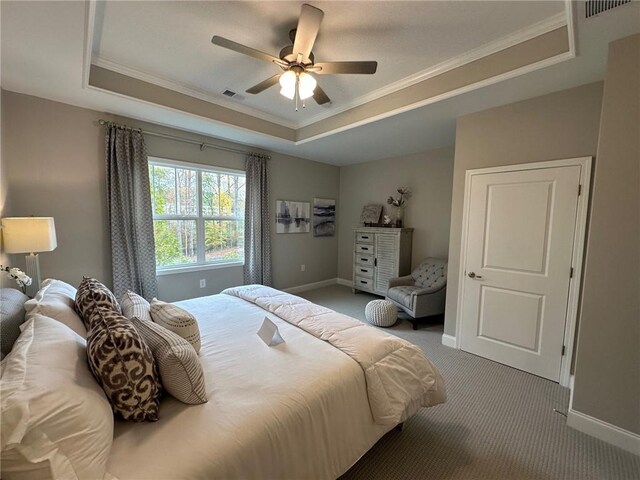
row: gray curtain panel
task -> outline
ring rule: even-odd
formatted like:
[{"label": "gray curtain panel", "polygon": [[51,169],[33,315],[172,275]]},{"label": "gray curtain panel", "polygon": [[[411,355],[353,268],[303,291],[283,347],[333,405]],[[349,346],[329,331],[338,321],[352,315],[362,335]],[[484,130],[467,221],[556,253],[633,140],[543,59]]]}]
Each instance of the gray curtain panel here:
[{"label": "gray curtain panel", "polygon": [[113,276],[113,291],[118,299],[129,289],[149,300],[157,296],[157,286],[155,266],[155,251],[150,186],[146,148],[142,131],[108,123],[105,138],[105,151],[107,167],[107,186],[111,241]]},{"label": "gray curtain panel", "polygon": [[269,212],[268,177],[268,162],[270,157],[257,154],[249,154],[246,158],[246,192],[245,215],[245,251],[244,280],[245,284],[260,284],[268,286],[272,285],[271,269],[270,221]]}]

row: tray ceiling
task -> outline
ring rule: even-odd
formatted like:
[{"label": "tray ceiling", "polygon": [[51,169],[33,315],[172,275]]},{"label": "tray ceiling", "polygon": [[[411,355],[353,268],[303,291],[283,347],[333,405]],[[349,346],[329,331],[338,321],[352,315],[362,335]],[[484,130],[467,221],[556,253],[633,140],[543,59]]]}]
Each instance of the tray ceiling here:
[{"label": "tray ceiling", "polygon": [[[326,11],[315,51],[320,60],[376,59],[380,64],[380,73],[370,77],[318,78],[334,101],[327,109],[313,106],[296,114],[291,103],[281,98],[276,89],[254,98],[239,101],[215,97],[222,88],[240,91],[270,75],[269,66],[215,47],[209,41],[214,33],[275,54],[286,41],[286,32],[295,25],[301,2],[175,2],[17,1],[0,1],[1,39],[1,84],[3,89],[249,145],[251,149],[262,149],[337,165],[343,165],[410,154],[454,144],[456,117],[470,113],[603,79],[609,42],[639,32],[640,2],[632,2],[586,20],[583,2],[476,1],[472,2],[311,2]],[[565,29],[564,43],[575,41],[575,50],[540,58],[524,68],[517,65],[519,54],[528,42],[545,42],[543,37],[555,38]],[[113,76],[120,75],[128,88],[99,88],[90,83],[91,63],[110,67]],[[458,84],[443,94],[442,84],[457,70],[477,76],[468,85]],[[485,68],[510,51],[510,69],[481,78]],[[180,108],[178,98],[186,99],[191,109]],[[551,30],[560,20],[570,28]],[[226,112],[224,117],[206,113],[213,110]],[[171,97],[172,104],[161,97]]]},{"label": "tray ceiling", "polygon": [[[245,94],[246,89],[280,71],[279,67],[211,45],[212,35],[219,35],[277,56],[281,48],[289,44],[288,33],[297,23],[301,2],[164,2],[146,1],[141,2],[97,2],[93,35],[93,63],[122,73],[188,93],[197,93],[212,102],[295,128],[309,124],[355,105],[393,91],[394,87],[406,86],[407,80],[441,63],[463,55],[471,50],[500,40],[563,14],[564,2],[537,1],[491,2],[470,1],[436,2],[310,2],[326,13],[313,51],[318,61],[377,60],[379,65],[377,73],[371,76],[348,75],[316,77],[332,100],[331,104],[321,107],[310,101],[304,110],[295,111],[292,102],[281,96],[276,86],[258,95]],[[239,93],[240,97],[230,100],[221,95],[226,88]]]}]

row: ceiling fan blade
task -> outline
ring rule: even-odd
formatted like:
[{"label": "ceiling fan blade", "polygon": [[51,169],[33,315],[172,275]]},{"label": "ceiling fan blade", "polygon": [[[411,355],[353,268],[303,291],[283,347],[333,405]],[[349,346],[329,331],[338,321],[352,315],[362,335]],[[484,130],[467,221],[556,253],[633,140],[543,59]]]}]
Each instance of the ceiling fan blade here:
[{"label": "ceiling fan blade", "polygon": [[314,64],[309,70],[318,74],[372,74],[376,73],[377,67],[377,61],[347,61],[345,62],[323,62]]},{"label": "ceiling fan blade", "polygon": [[213,36],[211,42],[215,45],[243,54],[253,57],[257,59],[278,64],[279,65],[287,65],[282,60],[274,56],[243,45],[220,36]]},{"label": "ceiling fan blade", "polygon": [[326,104],[331,102],[330,98],[327,96],[325,92],[321,89],[319,85],[316,85],[313,95],[314,100],[320,105]]},{"label": "ceiling fan blade", "polygon": [[277,84],[282,74],[277,74],[261,82],[246,90],[246,93],[253,94],[257,94]]},{"label": "ceiling fan blade", "polygon": [[310,63],[309,56],[313,47],[316,38],[324,15],[324,11],[307,4],[303,4],[296,31],[295,39],[292,53],[297,57],[300,55],[302,56],[301,63]]}]

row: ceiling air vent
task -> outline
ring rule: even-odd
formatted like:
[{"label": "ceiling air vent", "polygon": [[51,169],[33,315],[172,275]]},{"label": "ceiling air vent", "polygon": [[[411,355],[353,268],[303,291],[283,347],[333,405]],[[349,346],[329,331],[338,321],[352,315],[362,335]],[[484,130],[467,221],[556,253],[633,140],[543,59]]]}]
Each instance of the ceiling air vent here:
[{"label": "ceiling air vent", "polygon": [[606,11],[620,6],[627,3],[631,3],[631,0],[587,0],[585,7],[585,17],[588,18],[599,14]]},{"label": "ceiling air vent", "polygon": [[223,96],[224,95],[231,98],[235,97],[238,94],[235,92],[227,89],[222,92]]}]

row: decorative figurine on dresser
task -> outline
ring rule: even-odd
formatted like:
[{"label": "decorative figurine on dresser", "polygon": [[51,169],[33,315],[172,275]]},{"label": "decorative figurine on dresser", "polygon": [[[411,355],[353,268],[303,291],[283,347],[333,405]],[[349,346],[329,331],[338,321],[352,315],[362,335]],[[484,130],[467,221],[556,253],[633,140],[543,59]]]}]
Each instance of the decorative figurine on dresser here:
[{"label": "decorative figurine on dresser", "polygon": [[353,292],[363,291],[382,296],[386,295],[389,279],[406,275],[411,272],[411,257],[413,228],[355,227],[354,233]]}]

